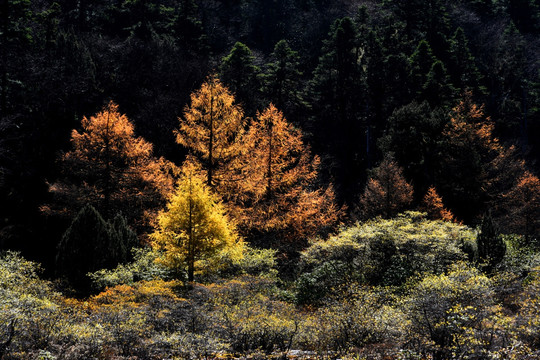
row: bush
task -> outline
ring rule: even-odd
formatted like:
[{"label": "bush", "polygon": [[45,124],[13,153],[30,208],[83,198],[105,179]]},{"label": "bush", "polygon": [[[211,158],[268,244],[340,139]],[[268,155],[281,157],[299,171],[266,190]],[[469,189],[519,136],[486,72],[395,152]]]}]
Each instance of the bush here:
[{"label": "bush", "polygon": [[468,259],[465,249],[474,246],[474,232],[467,227],[448,222],[429,220],[425,219],[424,214],[415,212],[408,212],[393,219],[382,219],[372,220],[346,229],[325,241],[318,241],[302,252],[300,265],[301,273],[296,284],[298,302],[302,304],[309,303],[316,303],[336,287],[353,282],[374,285],[388,285],[399,286],[404,284],[411,276],[424,273],[441,274],[451,263]]},{"label": "bush", "polygon": [[324,305],[315,311],[306,315],[300,327],[300,333],[296,341],[298,347],[316,351],[320,354],[327,353],[336,353],[340,355],[350,354],[360,348],[368,348],[377,344],[383,343],[387,344],[388,349],[384,350],[377,348],[376,353],[382,356],[384,351],[390,352],[395,351],[394,347],[398,344],[405,327],[406,320],[402,312],[388,301],[386,294],[380,289],[352,286],[345,291],[327,300]]}]

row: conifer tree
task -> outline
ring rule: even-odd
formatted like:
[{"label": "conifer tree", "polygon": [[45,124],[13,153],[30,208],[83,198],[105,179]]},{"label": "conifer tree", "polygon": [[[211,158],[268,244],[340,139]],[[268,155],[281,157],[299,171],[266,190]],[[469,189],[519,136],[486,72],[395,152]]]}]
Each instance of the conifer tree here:
[{"label": "conifer tree", "polygon": [[493,162],[503,149],[498,140],[493,134],[494,125],[489,118],[485,116],[483,106],[476,105],[472,100],[472,94],[467,92],[452,112],[451,118],[445,127],[441,144],[441,158],[438,164],[438,181],[437,186],[448,203],[447,204],[457,217],[467,222],[471,221],[477,216],[488,200],[487,190]]},{"label": "conifer tree", "polygon": [[437,192],[435,187],[431,186],[428,190],[423,200],[421,209],[427,212],[428,218],[432,220],[436,220],[439,219],[445,221],[453,221],[454,217],[450,211],[445,208],[442,199]]},{"label": "conifer tree", "polygon": [[529,172],[525,172],[522,177],[518,180],[513,188],[504,195],[506,214],[502,217],[502,221],[506,229],[515,233],[524,235],[527,245],[540,246],[540,179],[536,176]]},{"label": "conifer tree", "polygon": [[377,216],[381,216],[385,218],[389,218],[406,209],[413,199],[413,188],[404,178],[401,167],[395,162],[392,155],[387,155],[378,167],[373,170],[372,174],[367,183],[363,194],[360,199],[360,209],[361,213],[364,218],[371,218]]},{"label": "conifer tree", "polygon": [[154,248],[160,250],[163,254],[161,261],[179,275],[186,271],[188,281],[192,283],[196,271],[202,261],[210,259],[223,251],[227,251],[237,257],[242,257],[243,243],[238,237],[233,226],[229,222],[225,214],[225,209],[216,195],[212,193],[210,189],[191,164],[186,163],[182,169],[182,173],[175,191],[170,198],[165,211],[161,212],[157,219],[157,225],[151,236]]},{"label": "conifer tree", "polygon": [[243,160],[246,175],[242,191],[247,196],[243,204],[241,223],[248,232],[264,232],[262,246],[274,244],[282,249],[295,250],[304,245],[306,239],[337,222],[340,212],[336,206],[332,188],[323,189],[316,186],[319,162],[318,157],[312,158],[308,146],[303,143],[301,132],[290,124],[272,103],[264,112],[257,115],[246,137],[249,150]]},{"label": "conifer tree", "polygon": [[479,234],[477,236],[478,260],[481,266],[483,266],[489,273],[496,265],[502,261],[506,252],[506,246],[492,217],[490,212],[489,212],[483,216]]},{"label": "conifer tree", "polygon": [[214,189],[223,186],[228,186],[233,172],[231,168],[238,157],[244,149],[242,142],[245,121],[242,108],[235,104],[234,96],[221,82],[216,76],[210,76],[201,88],[191,95],[191,104],[184,109],[184,116],[179,119],[180,125],[176,135],[177,142],[187,148],[205,173],[207,185]]},{"label": "conifer tree", "polygon": [[308,125],[308,131],[313,138],[312,141],[315,145],[314,151],[322,155],[324,164],[325,176],[334,179],[338,185],[340,194],[356,193],[358,180],[363,176],[363,167],[367,151],[365,119],[365,74],[363,69],[364,61],[361,55],[362,50],[358,43],[358,36],[355,24],[348,16],[335,21],[323,45],[323,53],[315,70],[309,86],[311,111],[313,115]]},{"label": "conifer tree", "polygon": [[83,118],[81,131],[73,130],[71,140],[73,149],[62,156],[61,164],[64,177],[58,182],[52,185],[50,189],[56,197],[56,203],[52,205],[59,212],[65,211],[69,213],[86,203],[90,203],[108,219],[112,218],[116,213],[121,212],[126,215],[130,224],[144,228],[147,222],[145,213],[161,206],[167,193],[172,190],[172,179],[169,173],[174,170],[174,166],[162,158],[155,158],[152,154],[152,145],[140,137],[135,136],[134,127],[127,117],[118,111],[118,106],[111,101],[101,112],[89,118]]},{"label": "conifer tree", "polygon": [[113,268],[119,263],[126,262],[129,258],[131,248],[138,244],[137,236],[129,227],[125,219],[119,213],[111,222],[107,222],[93,206],[85,205],[78,213],[58,244],[56,262],[59,273],[67,277],[73,285],[83,291],[87,290],[90,280],[86,277],[86,273],[105,268]]},{"label": "conifer tree", "polygon": [[302,74],[299,68],[299,54],[295,51],[291,49],[289,43],[285,40],[280,40],[275,46],[270,58],[270,62],[267,64],[265,73],[263,77],[263,90],[266,96],[277,108],[282,110],[288,116],[295,111],[302,101],[300,90],[300,79]]},{"label": "conifer tree", "polygon": [[249,115],[253,115],[257,109],[258,103],[258,98],[260,87],[260,68],[253,63],[255,59],[250,49],[244,44],[240,42],[236,42],[228,55],[223,58],[220,68],[220,77],[224,84],[229,88],[232,93],[236,94],[237,100],[242,103],[245,110]]}]

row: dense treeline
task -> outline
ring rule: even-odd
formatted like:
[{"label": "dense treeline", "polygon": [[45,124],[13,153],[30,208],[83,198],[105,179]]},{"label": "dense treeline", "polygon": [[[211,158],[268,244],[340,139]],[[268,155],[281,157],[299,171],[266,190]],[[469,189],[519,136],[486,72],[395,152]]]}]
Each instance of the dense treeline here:
[{"label": "dense treeline", "polygon": [[0,359],[39,358],[198,358],[230,354],[281,354],[295,348],[300,355],[451,359],[538,356],[538,271],[540,263],[540,184],[537,161],[540,157],[540,4],[538,0],[447,1],[443,0],[380,1],[158,0],[92,1],[0,0],[0,250]]},{"label": "dense treeline", "polygon": [[253,117],[271,102],[294,124],[302,130],[314,153],[320,157],[323,185],[333,181],[339,203],[354,209],[368,179],[367,170],[376,166],[386,153],[392,151],[415,190],[414,203],[419,203],[429,187],[434,186],[458,220],[473,224],[490,206],[491,199],[504,189],[486,189],[486,162],[493,160],[469,144],[446,139],[450,111],[469,90],[474,104],[484,104],[483,113],[494,124],[493,133],[505,146],[515,145],[515,156],[527,159],[528,169],[534,173],[539,154],[538,71],[540,18],[538,1],[413,1],[409,3],[386,1],[213,1],[198,3],[194,1],[56,1],[4,0],[0,9],[2,21],[1,43],[1,155],[2,242],[4,247],[16,247],[46,262],[67,223],[44,217],[39,208],[50,200],[48,185],[58,180],[58,152],[69,151],[70,130],[81,128],[81,118],[95,113],[113,99],[135,124],[137,134],[154,145],[155,155],[180,164],[188,152],[176,143],[172,132],[191,95],[210,74],[217,73],[242,106],[246,116]]}]

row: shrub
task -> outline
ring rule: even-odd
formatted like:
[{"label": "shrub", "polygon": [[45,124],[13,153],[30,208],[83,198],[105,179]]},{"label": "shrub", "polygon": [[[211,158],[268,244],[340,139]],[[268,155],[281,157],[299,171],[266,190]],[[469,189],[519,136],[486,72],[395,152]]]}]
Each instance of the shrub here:
[{"label": "shrub", "polygon": [[298,303],[315,303],[321,299],[335,287],[353,282],[375,285],[402,285],[413,275],[425,273],[441,274],[451,263],[469,258],[464,250],[474,246],[474,232],[469,228],[454,223],[424,219],[424,214],[415,212],[407,212],[393,219],[383,219],[371,220],[346,229],[324,241],[316,241],[309,248],[302,252],[300,265],[301,273],[296,283]]}]

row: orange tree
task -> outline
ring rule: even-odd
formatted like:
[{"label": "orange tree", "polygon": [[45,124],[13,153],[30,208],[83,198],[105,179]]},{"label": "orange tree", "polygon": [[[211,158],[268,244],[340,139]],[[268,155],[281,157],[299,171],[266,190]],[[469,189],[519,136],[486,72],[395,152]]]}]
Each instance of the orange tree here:
[{"label": "orange tree", "polygon": [[240,223],[248,232],[261,234],[262,246],[274,245],[284,250],[297,250],[304,245],[306,239],[313,236],[320,230],[335,224],[341,212],[335,204],[334,193],[331,186],[325,189],[317,186],[318,167],[320,162],[318,157],[312,157],[308,146],[304,144],[301,132],[290,124],[274,105],[270,104],[268,108],[261,113],[254,119],[246,136],[246,145],[248,150],[242,159],[243,169],[246,173],[241,190],[245,195],[245,201],[241,204],[243,212]]},{"label": "orange tree", "polygon": [[161,158],[155,158],[152,153],[152,145],[140,137],[135,136],[134,126],[127,117],[118,111],[118,106],[111,101],[101,112],[89,118],[83,117],[81,130],[73,130],[71,138],[72,150],[64,154],[60,160],[64,177],[49,188],[56,197],[56,203],[54,207],[56,211],[66,211],[70,214],[76,213],[85,203],[91,204],[108,219],[120,211],[126,216],[131,224],[140,227],[146,224],[145,212],[150,209],[156,209],[161,206],[167,193],[172,190],[173,181],[169,173],[175,166]]}]

